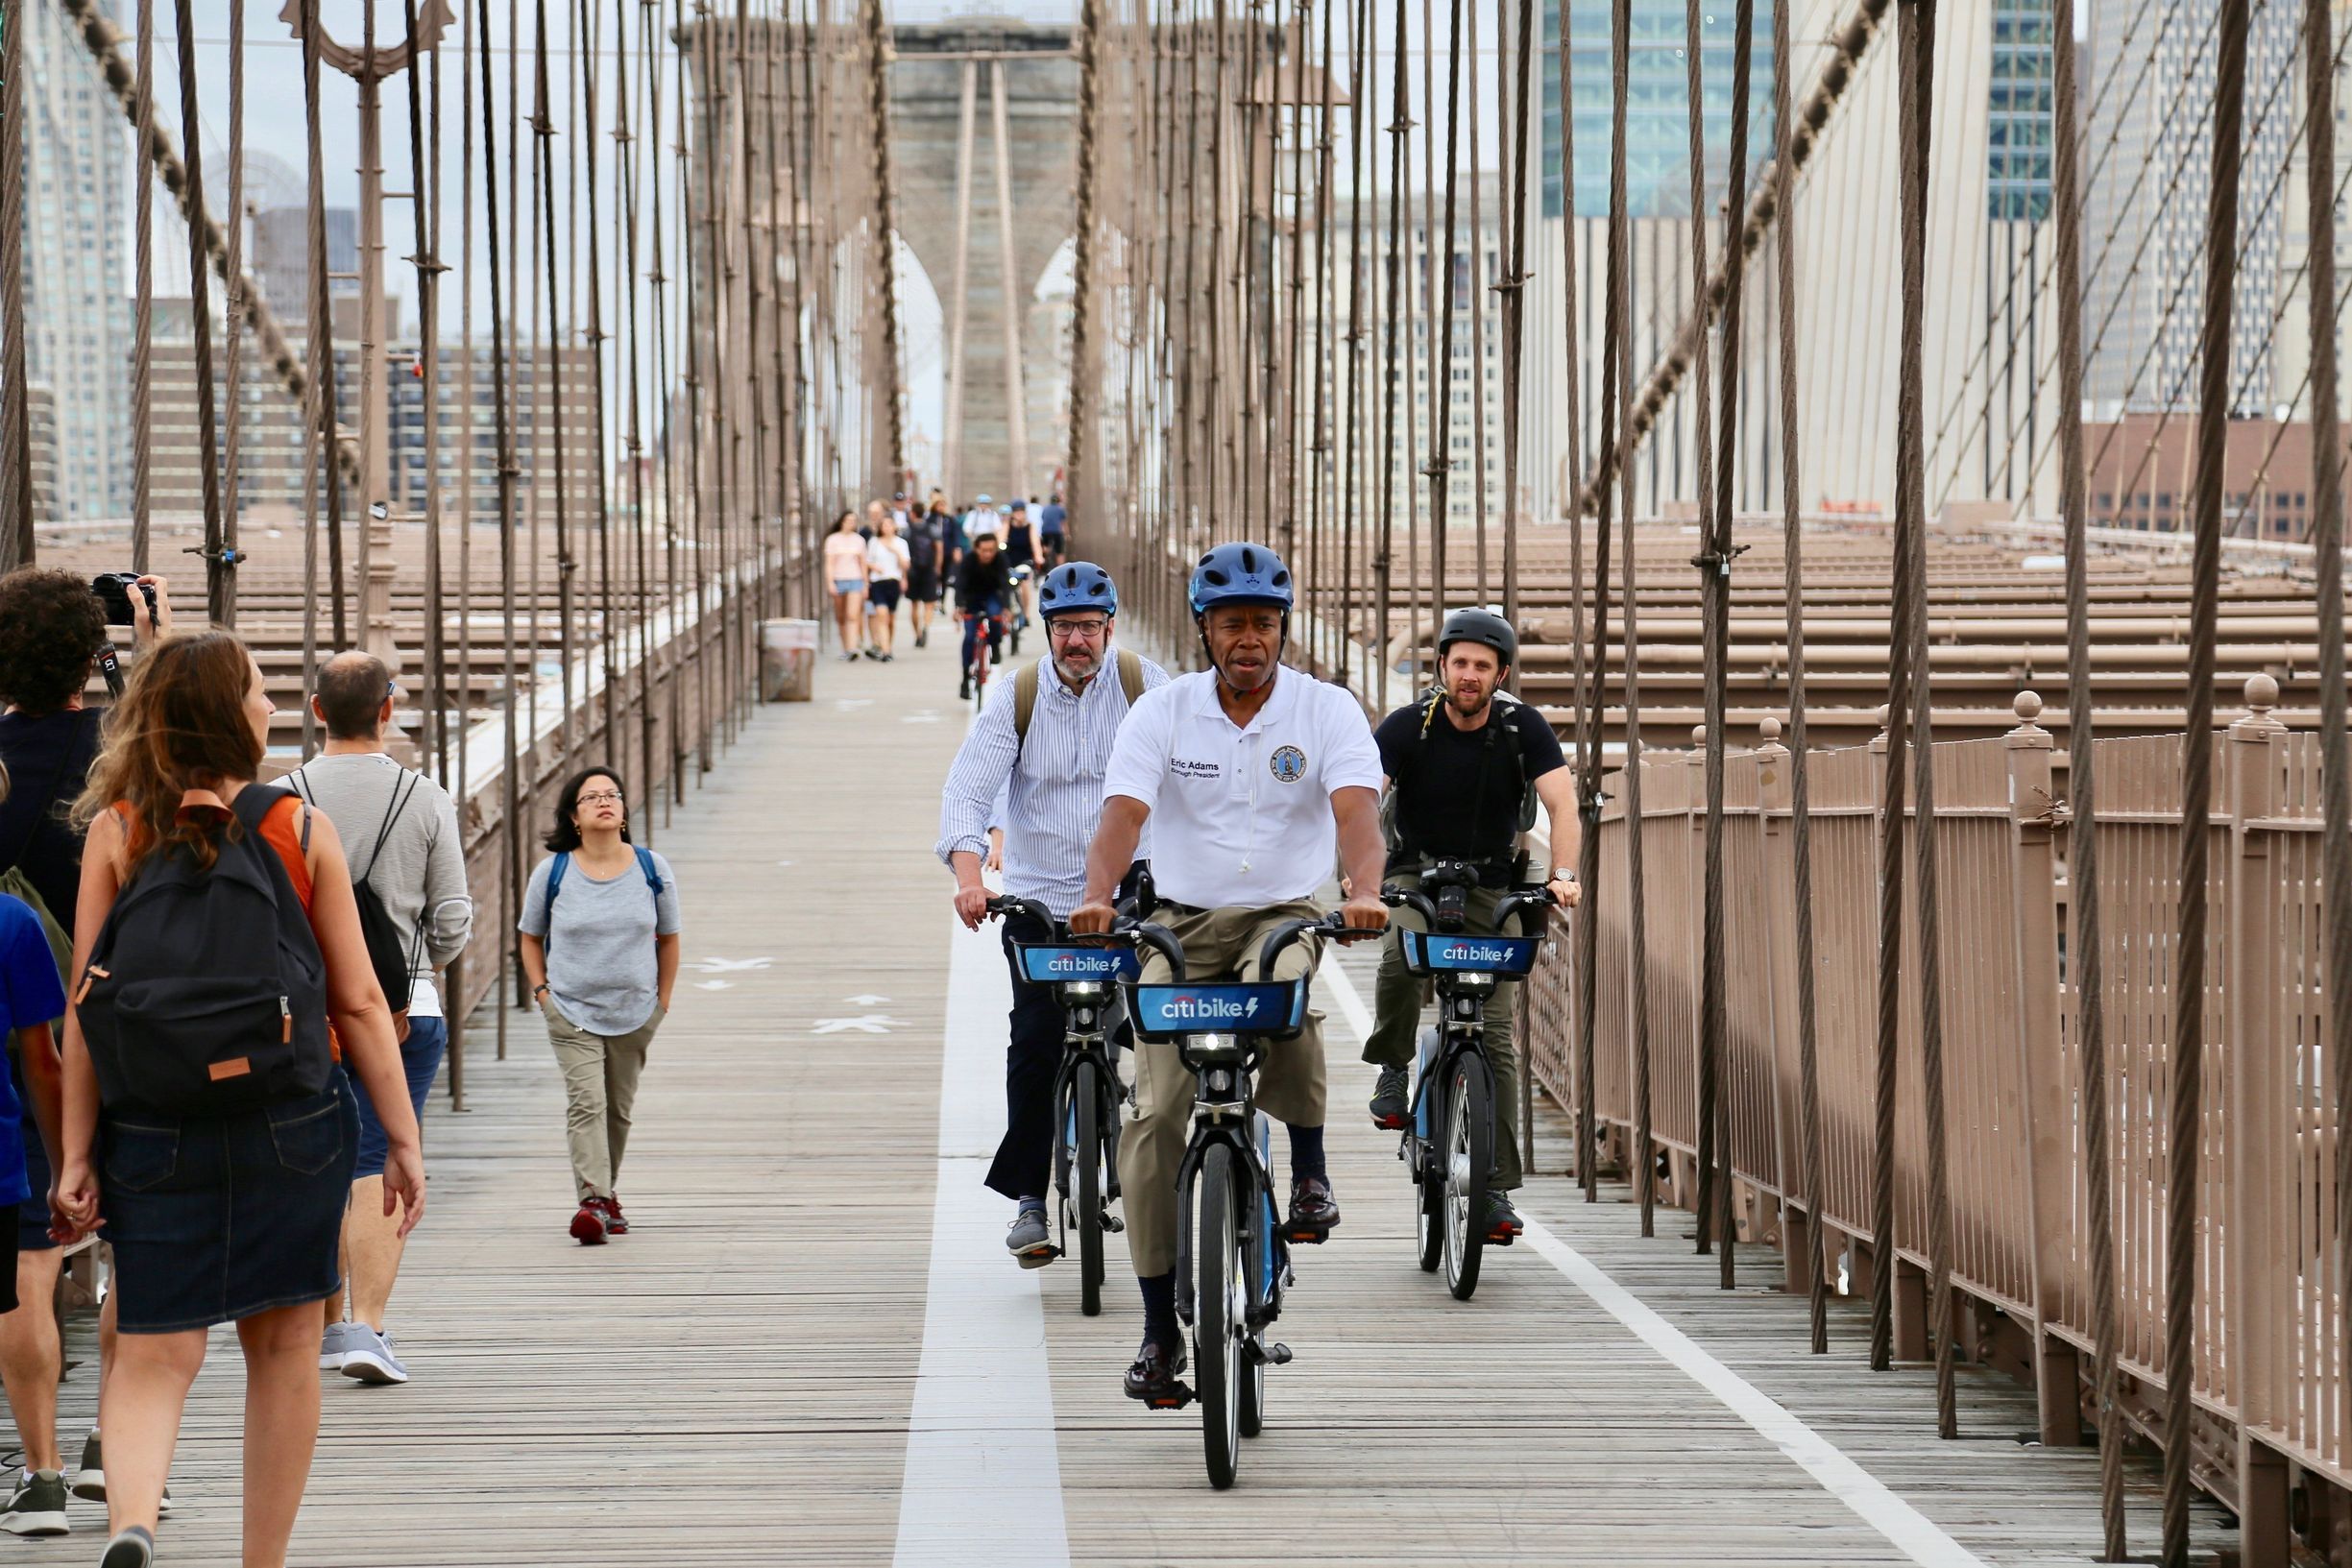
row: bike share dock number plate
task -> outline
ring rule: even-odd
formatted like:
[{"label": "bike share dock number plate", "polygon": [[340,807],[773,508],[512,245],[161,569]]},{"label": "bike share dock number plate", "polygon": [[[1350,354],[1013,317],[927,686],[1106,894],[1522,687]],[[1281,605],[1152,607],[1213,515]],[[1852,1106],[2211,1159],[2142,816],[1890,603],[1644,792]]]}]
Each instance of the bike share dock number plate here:
[{"label": "bike share dock number plate", "polygon": [[1522,976],[1534,968],[1540,937],[1520,937],[1429,934],[1407,929],[1400,930],[1405,963],[1412,972],[1471,971]]},{"label": "bike share dock number plate", "polygon": [[1286,1032],[1297,1028],[1304,1019],[1304,987],[1291,982],[1267,983],[1142,984],[1132,987],[1132,1015],[1138,1031],[1152,1038],[1203,1033]]},{"label": "bike share dock number plate", "polygon": [[1128,948],[1035,944],[1020,946],[1023,974],[1031,982],[1048,984],[1086,981],[1109,982],[1132,979],[1139,974],[1139,963],[1134,952]]}]

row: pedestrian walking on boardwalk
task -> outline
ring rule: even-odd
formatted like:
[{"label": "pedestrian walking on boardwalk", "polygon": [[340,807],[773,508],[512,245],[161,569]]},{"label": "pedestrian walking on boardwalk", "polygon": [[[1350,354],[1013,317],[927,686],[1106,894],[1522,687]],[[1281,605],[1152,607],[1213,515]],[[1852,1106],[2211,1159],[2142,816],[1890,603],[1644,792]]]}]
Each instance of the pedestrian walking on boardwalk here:
[{"label": "pedestrian walking on boardwalk", "polygon": [[667,1014],[680,960],[680,905],[674,877],[666,858],[630,841],[621,776],[611,768],[592,767],[573,776],[561,789],[546,845],[553,854],[535,868],[524,897],[520,924],[521,961],[567,1087],[569,1146],[578,1203],[569,1233],[583,1244],[595,1245],[629,1228],[615,1188],[632,1124],[633,1107],[649,1046]]},{"label": "pedestrian walking on boardwalk", "polygon": [[946,590],[949,536],[954,532],[954,521],[934,499],[933,506],[914,505],[906,542],[910,552],[906,593],[915,647],[927,647],[930,627]]},{"label": "pedestrian walking on boardwalk", "polygon": [[[19,897],[41,923],[61,974],[70,957],[85,839],[69,816],[99,753],[102,711],[85,706],[85,689],[95,673],[95,650],[111,642],[108,615],[86,576],[28,567],[0,578],[0,765],[14,784],[0,803],[0,889]],[[0,1368],[24,1454],[0,1526],[15,1535],[67,1533],[61,1448],[57,1429],[58,1395],[65,1365],[55,1293],[65,1254],[52,1232],[48,1201],[55,1165],[35,1116],[35,1086],[24,1075],[30,1056],[21,1036],[11,1062],[12,1088],[22,1110],[18,1130],[31,1199],[19,1208],[15,1228],[15,1310],[0,1314]],[[160,576],[138,579],[157,595],[152,616],[144,593],[126,596],[133,619],[128,658],[133,663],[172,623],[167,582]],[[106,1493],[101,1435],[94,1426],[85,1436],[71,1494],[103,1503]],[[114,1363],[115,1296],[109,1291],[99,1315],[99,1388]]]},{"label": "pedestrian walking on boardwalk", "polygon": [[[349,651],[327,662],[309,704],[327,732],[325,750],[283,781],[329,819],[352,849],[353,877],[378,980],[395,1014],[409,1100],[419,1123],[449,1041],[435,972],[461,952],[472,931],[473,910],[454,802],[439,784],[396,761],[383,747],[393,710],[393,682],[385,663],[366,652]],[[367,1384],[404,1384],[409,1376],[386,1331],[387,1310],[404,1247],[396,1223],[382,1213],[381,1191],[389,1142],[365,1096],[359,1098],[358,1156],[343,1233],[350,1308],[341,1294],[329,1300],[320,1366]]]},{"label": "pedestrian walking on boardwalk", "polygon": [[893,659],[896,613],[912,562],[909,543],[900,534],[895,513],[885,512],[878,523],[876,535],[867,545],[868,592],[868,657],[886,663]]},{"label": "pedestrian walking on boardwalk", "polygon": [[[338,1246],[358,1133],[352,1079],[367,1092],[389,1138],[384,1203],[404,1208],[403,1230],[424,1212],[424,1169],[389,1010],[374,976],[340,839],[331,822],[282,788],[255,784],[273,710],[257,663],[232,633],[207,631],[163,640],[138,666],[105,727],[103,751],[74,811],[86,828],[65,1044],[63,1150],[53,1205],[61,1229],[79,1237],[105,1223],[116,1258],[117,1352],[101,1398],[110,1529],[103,1568],[145,1568],[187,1391],[203,1363],[210,1325],[234,1321],[247,1363],[243,1560],[247,1568],[282,1566],[317,1439],[323,1302],[339,1289]],[[338,1041],[351,1073],[333,1069]]]},{"label": "pedestrian walking on boardwalk", "polygon": [[831,589],[842,660],[855,662],[862,645],[862,622],[867,579],[866,542],[858,531],[855,512],[846,508],[837,516],[833,531],[825,537],[823,550],[824,572]]}]

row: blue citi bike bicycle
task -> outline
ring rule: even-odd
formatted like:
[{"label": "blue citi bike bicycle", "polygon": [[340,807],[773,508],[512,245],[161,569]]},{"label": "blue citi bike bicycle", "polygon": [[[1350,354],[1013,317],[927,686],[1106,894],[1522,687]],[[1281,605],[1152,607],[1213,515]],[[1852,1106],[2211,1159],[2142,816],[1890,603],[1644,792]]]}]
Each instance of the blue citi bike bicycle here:
[{"label": "blue citi bike bicycle", "polygon": [[1064,1049],[1055,1079],[1054,1176],[1060,1241],[1054,1254],[1069,1255],[1074,1238],[1080,1266],[1080,1310],[1085,1316],[1099,1315],[1104,1272],[1104,1235],[1124,1230],[1124,1222],[1109,1210],[1118,1195],[1117,1152],[1120,1109],[1128,1094],[1116,1070],[1116,1036],[1121,1009],[1117,984],[1134,979],[1140,969],[1128,935],[1072,941],[1065,926],[1033,900],[998,896],[987,903],[991,914],[1028,914],[1053,933],[1046,943],[1014,943],[1024,981],[1052,988],[1065,1014]]},{"label": "blue citi bike bicycle", "polygon": [[[1521,980],[1532,970],[1543,940],[1541,934],[1475,935],[1464,931],[1467,892],[1477,883],[1475,869],[1460,861],[1440,861],[1421,877],[1421,890],[1383,888],[1383,902],[1416,909],[1430,929],[1425,932],[1400,927],[1398,936],[1405,969],[1430,980],[1438,996],[1439,1023],[1418,1032],[1411,1119],[1398,1149],[1416,1186],[1418,1257],[1424,1272],[1443,1270],[1453,1298],[1467,1301],[1476,1290],[1484,1246],[1512,1244],[1513,1232],[1490,1227],[1487,1217],[1496,1134],[1493,1073],[1484,1047],[1484,1010],[1499,983]],[[1548,909],[1554,902],[1547,888],[1509,892],[1497,902],[1494,925],[1506,933],[1522,913]]]},{"label": "blue citi bike bicycle", "polygon": [[[1207,1474],[1214,1487],[1228,1488],[1237,1477],[1241,1438],[1258,1436],[1264,1422],[1266,1366],[1289,1363],[1293,1352],[1265,1333],[1280,1315],[1284,1288],[1293,1282],[1288,1244],[1319,1237],[1287,1235],[1267,1166],[1270,1127],[1253,1101],[1254,1075],[1272,1040],[1296,1033],[1305,1024],[1310,981],[1206,982],[1188,980],[1182,947],[1165,928],[1123,920],[1112,928],[1167,957],[1174,980],[1128,985],[1129,1007],[1138,1039],[1173,1043],[1197,1082],[1190,1139],[1178,1170],[1176,1313],[1194,1336],[1194,1386],[1177,1382],[1152,1408],[1180,1409],[1197,1398],[1200,1405]],[[1262,944],[1258,973],[1270,975],[1286,949],[1309,936],[1345,940],[1380,934],[1349,929],[1334,912],[1318,920],[1286,922]]]}]

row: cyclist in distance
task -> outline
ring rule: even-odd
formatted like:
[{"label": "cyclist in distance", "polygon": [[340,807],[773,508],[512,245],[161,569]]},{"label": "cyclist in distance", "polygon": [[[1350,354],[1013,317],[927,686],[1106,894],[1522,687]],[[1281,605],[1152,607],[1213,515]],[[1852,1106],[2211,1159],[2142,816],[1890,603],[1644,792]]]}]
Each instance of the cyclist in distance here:
[{"label": "cyclist in distance", "polygon": [[[1518,651],[1515,631],[1502,616],[1474,607],[1449,613],[1439,637],[1440,685],[1386,716],[1374,735],[1390,786],[1387,881],[1413,889],[1437,860],[1466,862],[1475,869],[1476,884],[1465,898],[1465,932],[1496,935],[1496,904],[1523,876],[1521,842],[1531,791],[1548,815],[1550,862],[1544,878],[1560,907],[1580,902],[1575,864],[1579,836],[1570,773],[1553,731],[1538,710],[1502,689]],[[1384,942],[1375,993],[1376,1024],[1362,1055],[1381,1070],[1370,1108],[1374,1127],[1401,1130],[1409,1122],[1408,1074],[1421,1015],[1421,981],[1407,971],[1397,938]],[[1516,1139],[1517,1065],[1512,991],[1498,986],[1485,1008],[1485,1049],[1495,1077],[1495,1170],[1489,1200],[1491,1229],[1523,1229],[1507,1194],[1521,1185],[1521,1155]],[[1420,914],[1400,906],[1397,921],[1420,929]]]},{"label": "cyclist in distance", "polygon": [[[1105,776],[1102,818],[1089,851],[1083,894],[1068,924],[1075,934],[1106,932],[1114,919],[1111,897],[1149,823],[1157,903],[1147,918],[1169,929],[1184,948],[1190,978],[1296,979],[1311,972],[1321,948],[1310,940],[1292,945],[1271,977],[1255,974],[1260,946],[1277,925],[1322,915],[1317,898],[1338,858],[1352,881],[1343,919],[1349,928],[1376,932],[1388,922],[1378,890],[1384,854],[1378,819],[1379,758],[1361,712],[1347,692],[1281,664],[1294,597],[1290,574],[1273,552],[1251,543],[1225,543],[1203,555],[1191,577],[1189,600],[1210,669],[1179,677],[1139,702],[1121,730]],[[1131,1256],[1145,1303],[1145,1339],[1124,1381],[1128,1396],[1147,1401],[1167,1391],[1186,1365],[1176,1304],[1176,1187],[1196,1087],[1173,1042],[1138,1042],[1134,1100],[1120,1143],[1119,1169]],[[1311,1012],[1298,1035],[1271,1043],[1257,1082],[1257,1106],[1288,1125],[1293,1175],[1287,1234],[1320,1242],[1340,1220],[1323,1151],[1326,1077],[1319,1017]],[[1146,959],[1143,978],[1166,982],[1165,960]]]},{"label": "cyclist in distance", "polygon": [[958,611],[963,619],[959,697],[968,700],[972,694],[972,669],[981,638],[986,636],[992,664],[1001,661],[1007,612],[1014,598],[1008,564],[1000,552],[998,539],[992,532],[975,536],[970,549],[957,567],[957,595]]},{"label": "cyclist in distance", "polygon": [[[1114,644],[1118,593],[1109,573],[1090,563],[1073,562],[1051,572],[1037,590],[1048,639],[1049,659],[1022,668],[986,705],[960,748],[944,785],[937,854],[956,875],[955,912],[967,929],[979,929],[991,893],[981,879],[992,827],[1001,827],[1004,892],[1041,903],[1055,919],[1067,919],[1083,886],[1086,851],[1101,809],[1103,773],[1121,722],[1143,693],[1169,683],[1164,668]],[[1054,1258],[1047,1214],[1055,1081],[1063,1050],[1064,1017],[1052,988],[1024,981],[1014,945],[1053,941],[1053,929],[1027,913],[1005,917],[1003,938],[1013,984],[1006,1086],[1007,1125],[985,1183],[1018,1206],[1006,1244],[1024,1267],[1040,1266]]]}]

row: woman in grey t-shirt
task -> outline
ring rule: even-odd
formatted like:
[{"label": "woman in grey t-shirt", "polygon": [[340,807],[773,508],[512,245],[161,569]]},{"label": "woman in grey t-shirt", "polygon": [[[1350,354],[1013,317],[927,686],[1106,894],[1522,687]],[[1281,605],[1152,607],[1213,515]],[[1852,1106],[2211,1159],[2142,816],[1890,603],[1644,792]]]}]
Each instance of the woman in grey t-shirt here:
[{"label": "woman in grey t-shirt", "polygon": [[648,1048],[667,1013],[679,964],[681,921],[675,880],[667,859],[629,841],[623,787],[617,771],[594,766],[569,779],[558,795],[553,828],[544,840],[553,855],[534,868],[519,921],[521,961],[566,1083],[570,1151],[579,1204],[569,1232],[583,1244],[599,1244],[629,1228],[614,1189],[631,1124],[633,1104]]}]

